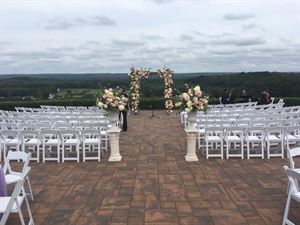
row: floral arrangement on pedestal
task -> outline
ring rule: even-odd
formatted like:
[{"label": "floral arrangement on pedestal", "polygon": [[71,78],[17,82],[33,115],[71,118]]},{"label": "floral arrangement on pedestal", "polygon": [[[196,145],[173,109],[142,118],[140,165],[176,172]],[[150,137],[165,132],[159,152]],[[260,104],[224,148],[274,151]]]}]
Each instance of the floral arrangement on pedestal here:
[{"label": "floral arrangement on pedestal", "polygon": [[127,98],[116,89],[108,88],[110,89],[105,89],[99,96],[96,103],[99,108],[102,109],[106,110],[109,112],[111,112],[124,111],[128,102],[128,98]]},{"label": "floral arrangement on pedestal", "polygon": [[165,102],[165,106],[166,110],[170,111],[174,108],[172,97],[173,91],[172,86],[173,82],[172,77],[173,72],[170,68],[165,68],[156,72],[151,72],[150,70],[144,69],[135,69],[133,66],[130,70],[129,75],[131,79],[130,87],[131,99],[131,107],[134,112],[137,113],[140,100],[140,83],[142,78],[147,78],[152,74],[157,74],[159,77],[164,78],[164,82],[165,86],[164,95],[166,100]]},{"label": "floral arrangement on pedestal", "polygon": [[190,112],[205,111],[207,110],[208,98],[207,96],[203,96],[203,94],[199,85],[197,85],[197,86],[189,88],[188,88],[187,92],[182,93],[179,97],[179,101],[175,103],[175,107],[180,109],[188,113]]}]

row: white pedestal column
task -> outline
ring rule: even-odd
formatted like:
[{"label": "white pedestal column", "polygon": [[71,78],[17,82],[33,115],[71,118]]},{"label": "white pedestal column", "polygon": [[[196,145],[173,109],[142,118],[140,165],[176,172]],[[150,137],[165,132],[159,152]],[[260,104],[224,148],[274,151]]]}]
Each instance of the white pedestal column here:
[{"label": "white pedestal column", "polygon": [[187,153],[185,157],[185,160],[188,161],[198,161],[198,158],[196,154],[196,140],[198,132],[198,131],[195,127],[191,126],[190,126],[185,129],[185,130],[187,137]]},{"label": "white pedestal column", "polygon": [[120,154],[119,149],[119,137],[121,129],[115,126],[113,126],[107,131],[109,135],[109,136],[111,152],[110,159],[109,157],[108,161],[113,162],[121,161],[122,157]]}]

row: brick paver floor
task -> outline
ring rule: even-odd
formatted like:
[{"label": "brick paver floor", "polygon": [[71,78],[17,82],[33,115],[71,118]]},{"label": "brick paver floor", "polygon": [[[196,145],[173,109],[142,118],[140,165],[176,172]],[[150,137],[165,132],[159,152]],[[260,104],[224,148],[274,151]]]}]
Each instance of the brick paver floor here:
[{"label": "brick paver floor", "polygon": [[[176,115],[170,116],[160,110],[154,113],[161,118],[150,118],[151,112],[143,111],[138,115],[129,117],[129,131],[121,134],[120,146],[123,157],[122,162],[113,163],[107,162],[108,151],[100,163],[94,161],[83,163],[31,163],[32,168],[31,179],[35,197],[35,201],[31,203],[34,218],[37,225],[65,225],[69,224],[86,225],[110,224],[119,225],[169,225],[173,224],[192,225],[281,225],[286,196],[287,180],[282,167],[288,160],[275,158],[270,160],[254,159],[249,160],[233,159],[226,160],[216,159],[207,160],[199,154],[199,162],[185,162],[184,157],[186,149],[185,133]],[[293,202],[291,214],[296,224],[300,224],[300,208]],[[17,217],[13,216],[8,224],[13,225],[19,224]]]}]

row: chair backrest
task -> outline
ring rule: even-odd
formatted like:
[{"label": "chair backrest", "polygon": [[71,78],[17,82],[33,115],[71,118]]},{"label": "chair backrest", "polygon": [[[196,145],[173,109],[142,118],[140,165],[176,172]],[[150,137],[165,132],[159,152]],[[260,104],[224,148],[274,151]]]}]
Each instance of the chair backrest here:
[{"label": "chair backrest", "polygon": [[289,191],[293,192],[291,194],[299,193],[300,192],[299,187],[298,181],[300,180],[300,173],[299,173],[292,169],[290,169],[286,166],[284,166],[284,168],[289,180],[289,189],[290,187]]},{"label": "chair backrest", "polygon": [[[26,198],[26,194],[24,188],[24,183],[27,177],[30,170],[28,169],[23,172],[21,177],[20,178],[17,182],[11,195],[8,203],[6,208],[4,212],[0,212],[3,213],[0,222],[1,225],[5,225],[14,205],[14,204],[18,205],[21,203],[18,201],[18,197],[20,196]],[[0,196],[0,200],[1,202],[1,198]]]},{"label": "chair backrest", "polygon": [[40,136],[40,135],[39,131],[35,130],[22,130],[20,133],[23,140],[24,140],[28,138],[37,138],[37,140]]},{"label": "chair backrest", "polygon": [[79,132],[78,130],[68,129],[64,130],[59,131],[59,133],[61,136],[62,140],[69,139],[78,139],[80,137]]},{"label": "chair backrest", "polygon": [[21,160],[23,162],[22,173],[23,173],[27,170],[31,156],[31,153],[28,153],[20,151],[11,151],[11,149],[8,153],[6,158],[5,161],[3,169],[4,174],[8,173],[7,172],[11,173],[12,172],[16,172],[12,170],[11,165],[10,166],[11,161],[17,161]]},{"label": "chair backrest", "polygon": [[41,130],[41,137],[44,139],[48,139],[59,138],[59,134],[57,130],[51,129],[44,129],[46,130]]},{"label": "chair backrest", "polygon": [[287,151],[290,164],[290,168],[293,169],[295,169],[295,163],[293,158],[299,156],[300,156],[300,147],[296,147],[298,148],[288,149],[288,151]]},{"label": "chair backrest", "polygon": [[91,129],[86,129],[88,130],[83,130],[81,131],[81,135],[84,141],[85,138],[97,138],[101,137],[101,134],[99,130]]},{"label": "chair backrest", "polygon": [[19,132],[16,130],[2,130],[0,134],[1,136],[2,134],[3,139],[12,139],[17,138],[15,139],[21,140],[20,137]]},{"label": "chair backrest", "polygon": [[246,135],[248,136],[257,135],[261,136],[265,135],[265,128],[261,127],[250,127],[246,129]]}]

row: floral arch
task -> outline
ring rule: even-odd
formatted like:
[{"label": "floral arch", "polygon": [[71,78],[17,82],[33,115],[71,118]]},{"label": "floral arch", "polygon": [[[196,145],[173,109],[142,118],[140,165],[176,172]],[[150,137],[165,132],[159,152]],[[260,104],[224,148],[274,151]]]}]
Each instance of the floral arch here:
[{"label": "floral arch", "polygon": [[156,75],[164,79],[165,89],[164,88],[165,102],[165,106],[166,110],[170,112],[173,108],[174,106],[172,98],[173,90],[172,88],[173,80],[172,78],[173,72],[170,68],[164,68],[160,70],[160,69],[155,72],[151,72],[150,70],[144,69],[137,69],[133,67],[130,70],[129,75],[131,79],[130,87],[131,99],[131,107],[134,112],[137,113],[138,111],[140,99],[140,85],[141,79],[146,78],[147,78],[151,75]]}]

